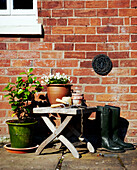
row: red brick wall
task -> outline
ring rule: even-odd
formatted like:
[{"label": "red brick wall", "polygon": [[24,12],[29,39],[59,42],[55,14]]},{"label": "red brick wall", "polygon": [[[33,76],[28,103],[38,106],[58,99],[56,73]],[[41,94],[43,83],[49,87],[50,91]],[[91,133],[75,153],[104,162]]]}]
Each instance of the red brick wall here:
[{"label": "red brick wall", "polygon": [[[121,116],[127,119],[130,124],[127,135],[127,140],[131,142],[137,142],[137,72],[137,42],[137,0],[67,0],[38,0],[38,7],[39,23],[43,24],[44,32],[44,37],[18,36],[0,37],[0,136],[3,136],[7,134],[7,127],[4,122],[10,115],[10,108],[7,100],[2,97],[5,93],[1,91],[5,86],[7,82],[15,80],[20,71],[21,72],[31,67],[34,67],[34,72],[39,78],[43,73],[48,74],[52,71],[54,72],[59,71],[70,76],[73,81],[73,84],[81,86],[88,106],[94,106],[108,104],[119,106],[121,107]],[[100,76],[95,73],[92,67],[92,59],[98,54],[105,54],[110,57],[113,63],[113,70],[106,76]]]}]

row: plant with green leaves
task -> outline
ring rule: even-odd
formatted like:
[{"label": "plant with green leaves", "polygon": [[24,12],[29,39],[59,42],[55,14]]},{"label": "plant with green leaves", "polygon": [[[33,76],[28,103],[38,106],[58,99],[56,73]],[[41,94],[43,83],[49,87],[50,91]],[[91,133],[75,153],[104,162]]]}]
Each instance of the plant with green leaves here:
[{"label": "plant with green leaves", "polygon": [[17,79],[15,83],[13,83],[9,82],[7,86],[2,90],[4,91],[8,91],[8,94],[4,95],[4,97],[8,97],[9,101],[9,103],[11,106],[13,112],[12,116],[16,115],[18,117],[19,121],[23,120],[24,121],[31,118],[30,117],[30,116],[32,112],[32,101],[34,101],[34,94],[39,91],[41,91],[43,87],[42,87],[40,82],[38,80],[37,82],[37,77],[34,77],[34,74],[32,74],[33,68],[30,68],[27,72],[23,72],[19,74],[22,75],[26,75],[27,78],[21,77],[17,77]]}]

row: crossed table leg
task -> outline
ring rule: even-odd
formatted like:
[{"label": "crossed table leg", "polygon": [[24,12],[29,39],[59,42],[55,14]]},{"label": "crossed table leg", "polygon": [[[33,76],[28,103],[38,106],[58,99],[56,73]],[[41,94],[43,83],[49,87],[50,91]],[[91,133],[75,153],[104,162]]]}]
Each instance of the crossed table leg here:
[{"label": "crossed table leg", "polygon": [[73,116],[67,116],[57,129],[56,127],[55,127],[48,117],[46,117],[42,116],[42,118],[46,124],[53,133],[45,140],[41,143],[41,145],[37,148],[36,153],[38,155],[42,152],[45,147],[46,146],[53,140],[57,137],[70,151],[75,158],[79,158],[79,154],[78,152],[71,142],[62,135],[59,135],[62,131],[67,125],[69,123]]}]

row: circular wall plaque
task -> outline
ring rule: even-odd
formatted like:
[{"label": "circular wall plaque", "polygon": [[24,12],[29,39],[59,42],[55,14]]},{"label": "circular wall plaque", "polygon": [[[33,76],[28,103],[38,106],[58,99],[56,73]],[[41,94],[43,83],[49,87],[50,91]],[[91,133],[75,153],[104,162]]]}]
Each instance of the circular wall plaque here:
[{"label": "circular wall plaque", "polygon": [[103,54],[98,54],[100,55],[95,56],[92,62],[92,66],[95,72],[100,75],[106,75],[111,71],[112,67],[112,63],[109,57]]}]

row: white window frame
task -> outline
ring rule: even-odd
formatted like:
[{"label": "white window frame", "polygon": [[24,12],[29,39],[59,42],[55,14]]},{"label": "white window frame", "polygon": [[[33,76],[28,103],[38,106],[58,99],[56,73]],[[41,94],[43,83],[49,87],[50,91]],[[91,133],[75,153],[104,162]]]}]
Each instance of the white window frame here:
[{"label": "white window frame", "polygon": [[5,10],[0,10],[0,34],[34,34],[41,35],[42,33],[41,24],[38,24],[38,17],[37,4],[37,0],[33,0],[33,9],[13,9],[13,0],[7,0],[7,9]]}]

